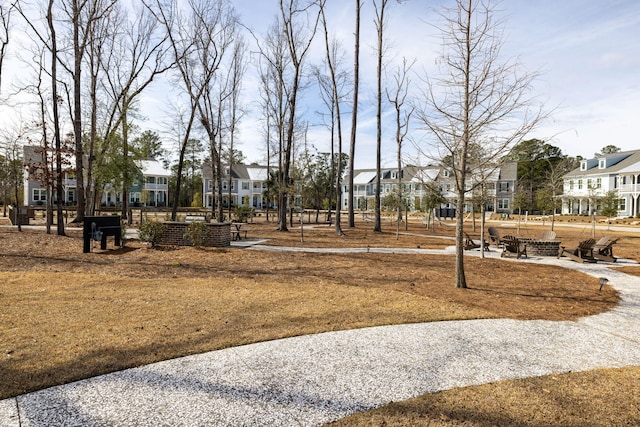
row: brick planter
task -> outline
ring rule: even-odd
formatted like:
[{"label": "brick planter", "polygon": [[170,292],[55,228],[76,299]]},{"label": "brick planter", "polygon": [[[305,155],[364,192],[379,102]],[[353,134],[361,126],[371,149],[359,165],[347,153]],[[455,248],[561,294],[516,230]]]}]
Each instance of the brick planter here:
[{"label": "brick planter", "polygon": [[[188,246],[193,246],[193,243],[189,239],[185,239],[184,236],[186,230],[189,224],[184,222],[163,222],[167,228],[160,240],[159,245]],[[230,234],[230,223],[206,223],[209,230],[208,236],[204,246],[213,247],[226,247],[230,246],[231,235]]]},{"label": "brick planter", "polygon": [[540,256],[557,256],[559,251],[561,241],[541,240],[521,238],[519,240],[525,242],[527,246],[527,254],[531,256],[531,255]]}]

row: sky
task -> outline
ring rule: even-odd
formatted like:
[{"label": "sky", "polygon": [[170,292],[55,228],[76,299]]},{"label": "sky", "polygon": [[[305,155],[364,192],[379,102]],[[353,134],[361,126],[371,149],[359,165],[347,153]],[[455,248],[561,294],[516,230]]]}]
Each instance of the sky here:
[{"label": "sky", "polygon": [[[640,149],[640,142],[632,123],[640,120],[640,2],[636,0],[493,0],[497,16],[501,19],[504,42],[501,56],[504,61],[518,61],[523,72],[540,74],[534,83],[531,93],[549,115],[527,138],[541,139],[560,148],[565,155],[591,157],[603,147],[612,144],[624,150]],[[415,62],[412,70],[410,95],[419,102],[424,76],[433,74],[441,45],[436,24],[441,23],[438,13],[443,5],[454,6],[453,0],[407,0],[401,3],[389,2],[385,58],[388,80],[403,57]],[[355,162],[357,168],[375,168],[376,132],[375,109],[376,66],[375,33],[372,0],[364,0],[361,25],[361,86]],[[256,75],[252,72],[254,55],[249,54],[243,92],[245,115],[241,123],[237,142],[248,162],[266,163]],[[142,99],[141,111],[146,120],[139,123],[142,128],[156,130],[169,140],[163,130],[172,118],[167,106],[177,94],[165,78],[156,81]],[[328,0],[329,32],[340,40],[344,49],[346,70],[351,71],[354,21],[354,0]],[[309,123],[308,144],[320,151],[328,151],[329,133],[318,112],[324,108],[315,89],[311,86],[301,94],[300,113]],[[231,0],[243,23],[259,36],[265,34],[278,10],[278,0]],[[384,106],[383,131],[383,167],[394,167],[396,158],[395,125],[389,104]],[[418,122],[413,122],[404,151],[409,158],[418,152],[415,146],[423,145]],[[7,93],[11,78],[20,74],[22,65],[10,59],[3,75],[3,94]],[[324,47],[319,38],[309,56],[307,65],[320,64],[324,56]],[[343,106],[344,151],[348,151],[350,128],[350,109]],[[0,112],[0,119],[7,114],[6,109]],[[256,46],[249,46],[250,52],[256,52]],[[174,146],[167,140],[167,147]]]},{"label": "sky", "polygon": [[[640,141],[632,125],[640,119],[640,2],[633,0],[505,0],[496,4],[496,17],[501,19],[504,30],[502,57],[505,61],[518,60],[523,71],[541,74],[534,82],[533,93],[537,102],[542,103],[549,116],[528,136],[544,140],[562,149],[565,155],[591,157],[603,147],[612,143],[624,150],[640,149]],[[441,48],[437,30],[433,24],[438,22],[441,5],[451,6],[454,2],[409,0],[400,4],[390,2],[386,35],[389,48],[386,54],[387,68],[391,74],[403,56],[416,62],[412,79],[413,95],[419,97],[419,87],[425,74],[432,71]],[[373,23],[373,9],[371,1],[365,1],[362,18],[361,77],[361,99],[356,166],[362,168],[375,167],[375,29]],[[328,16],[330,31],[343,41],[347,56],[346,66],[351,68],[354,20],[353,15],[354,1],[329,0],[330,8]],[[259,33],[264,32],[277,10],[277,0],[235,0],[234,4],[245,23]],[[383,165],[393,165],[395,161],[394,123],[387,105],[383,129]],[[322,141],[327,139],[326,130],[312,127],[310,139],[323,149]],[[313,106],[313,92],[308,91],[303,98],[303,106]],[[348,142],[350,118],[347,113],[344,134]],[[313,52],[317,62],[323,53],[320,47]],[[246,140],[243,149],[248,155],[250,142]],[[404,149],[410,153],[412,149],[410,141]]]}]

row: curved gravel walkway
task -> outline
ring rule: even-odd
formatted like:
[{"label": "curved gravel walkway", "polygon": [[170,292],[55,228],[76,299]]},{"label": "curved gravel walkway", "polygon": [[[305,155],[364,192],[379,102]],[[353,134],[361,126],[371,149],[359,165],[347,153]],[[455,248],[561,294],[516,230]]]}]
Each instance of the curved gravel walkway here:
[{"label": "curved gravel walkway", "polygon": [[[64,426],[251,425],[313,426],[341,418],[349,414],[430,392],[500,380],[609,367],[640,366],[640,279],[607,268],[605,263],[582,265],[565,259],[535,258],[516,261],[558,264],[598,277],[607,277],[624,299],[613,311],[572,322],[497,320],[453,321],[379,327],[319,334],[259,343],[176,359],[88,379],[0,401],[0,426]],[[451,253],[450,249],[439,251],[412,249],[371,249],[372,252]],[[291,249],[254,246],[253,250],[287,250]],[[493,251],[488,256],[500,256]]]}]

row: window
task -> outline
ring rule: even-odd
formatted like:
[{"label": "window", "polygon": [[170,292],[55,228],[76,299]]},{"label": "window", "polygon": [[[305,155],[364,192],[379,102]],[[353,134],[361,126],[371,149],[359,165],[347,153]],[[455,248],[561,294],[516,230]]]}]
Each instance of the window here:
[{"label": "window", "polygon": [[572,190],[574,189],[574,182],[575,181],[571,180],[569,182],[569,189]]},{"label": "window", "polygon": [[150,177],[146,177],[146,182],[149,184],[155,184],[156,182],[156,178],[152,176],[148,176]]},{"label": "window", "polygon": [[583,189],[583,180],[579,179],[581,180],[578,180],[578,189]]},{"label": "window", "polygon": [[591,189],[592,187],[592,179],[587,179],[587,189]]},{"label": "window", "polygon": [[499,199],[498,202],[498,209],[505,209],[503,210],[509,209],[509,199]]},{"label": "window", "polygon": [[500,191],[503,192],[508,192],[509,190],[509,183],[507,182],[500,182]]},{"label": "window", "polygon": [[242,190],[249,190],[249,182],[245,181],[243,181],[242,184]]},{"label": "window", "polygon": [[586,171],[587,169],[587,161],[581,161],[580,170],[582,171]]},{"label": "window", "polygon": [[69,190],[68,193],[68,201],[71,202],[75,202],[75,191],[73,190]]},{"label": "window", "polygon": [[600,159],[599,162],[599,169],[605,169],[606,167],[606,163],[605,159]]},{"label": "window", "polygon": [[38,201],[46,201],[46,189],[33,189],[33,200],[37,202]]},{"label": "window", "polygon": [[223,181],[222,184],[222,189],[224,190],[228,190],[228,183],[227,181]]},{"label": "window", "polygon": [[618,200],[618,210],[622,211],[626,211],[626,199],[624,198],[622,198]]},{"label": "window", "polygon": [[596,181],[596,188],[598,189],[602,188],[602,178],[597,178]]}]

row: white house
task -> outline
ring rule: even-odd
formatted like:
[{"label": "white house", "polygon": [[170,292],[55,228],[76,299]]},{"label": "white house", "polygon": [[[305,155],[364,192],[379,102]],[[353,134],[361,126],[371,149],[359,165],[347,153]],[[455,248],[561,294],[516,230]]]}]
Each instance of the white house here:
[{"label": "white house", "polygon": [[563,179],[562,214],[596,214],[600,209],[599,200],[610,191],[617,191],[618,201],[618,216],[637,216],[640,212],[640,150],[635,150],[603,155],[594,158],[581,160],[579,167],[565,175]]}]

